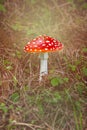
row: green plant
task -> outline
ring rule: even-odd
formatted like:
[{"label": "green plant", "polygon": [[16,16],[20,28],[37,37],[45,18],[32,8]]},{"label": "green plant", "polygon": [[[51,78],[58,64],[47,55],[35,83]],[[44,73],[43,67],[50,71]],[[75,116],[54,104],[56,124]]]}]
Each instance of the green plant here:
[{"label": "green plant", "polygon": [[18,50],[16,50],[15,54],[17,58],[21,59],[22,55],[20,51]]},{"label": "green plant", "polygon": [[69,68],[74,72],[75,71],[77,66],[75,65],[69,64]]},{"label": "green plant", "polygon": [[6,9],[3,4],[0,4],[0,11],[5,12],[6,12]]},{"label": "green plant", "polygon": [[3,65],[6,69],[7,70],[9,71],[13,69],[13,67],[11,61],[9,59],[5,59],[1,62],[3,62]]},{"label": "green plant", "polygon": [[63,79],[60,77],[55,77],[51,79],[51,85],[55,87],[56,86],[61,85],[59,84],[63,84]]},{"label": "green plant", "polygon": [[82,48],[82,52],[87,53],[87,47],[83,47],[85,48]]},{"label": "green plant", "polygon": [[84,66],[82,69],[82,72],[84,76],[87,76],[87,67]]},{"label": "green plant", "polygon": [[82,130],[82,116],[81,105],[80,101],[76,101],[70,96],[72,95],[70,95],[68,90],[65,90],[66,96],[66,97],[68,100],[69,102],[70,100],[71,106],[72,104],[74,118],[76,127],[76,130]]},{"label": "green plant", "polygon": [[74,106],[73,104],[73,109],[74,117],[76,125],[76,130],[82,130],[83,129],[82,126],[82,117],[81,106],[79,101],[77,101],[76,101]]},{"label": "green plant", "polygon": [[0,4],[4,4],[5,0],[0,0]]},{"label": "green plant", "polygon": [[19,93],[17,92],[13,93],[10,97],[10,101],[11,100],[14,102],[18,102],[20,97]]},{"label": "green plant", "polygon": [[82,9],[87,9],[87,3],[86,2],[82,4]]},{"label": "green plant", "polygon": [[0,110],[1,110],[5,113],[9,112],[8,111],[8,108],[5,103],[1,103],[0,106]]},{"label": "green plant", "polygon": [[59,77],[55,77],[51,79],[51,84],[53,87],[64,84],[64,83],[68,83],[69,79],[68,77],[64,77],[64,78],[57,76]]},{"label": "green plant", "polygon": [[76,89],[80,96],[81,96],[85,87],[84,83],[82,82],[78,82],[75,86]]},{"label": "green plant", "polygon": [[16,88],[18,81],[15,75],[13,75],[13,80],[12,78],[14,86]]}]

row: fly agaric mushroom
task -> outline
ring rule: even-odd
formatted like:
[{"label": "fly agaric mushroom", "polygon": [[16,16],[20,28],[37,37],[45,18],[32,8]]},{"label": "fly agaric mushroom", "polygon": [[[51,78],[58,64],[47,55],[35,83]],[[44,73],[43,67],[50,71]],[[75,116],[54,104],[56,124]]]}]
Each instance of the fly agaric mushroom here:
[{"label": "fly agaric mushroom", "polygon": [[27,52],[32,52],[30,53],[35,52],[37,53],[38,51],[40,54],[40,76],[39,80],[41,81],[42,80],[42,76],[45,76],[43,75],[48,74],[48,68],[47,64],[48,56],[48,52],[51,52],[61,50],[63,48],[63,44],[54,38],[53,38],[49,36],[43,35],[39,35],[41,36],[37,37],[29,42],[27,44],[24,48],[24,51]]}]

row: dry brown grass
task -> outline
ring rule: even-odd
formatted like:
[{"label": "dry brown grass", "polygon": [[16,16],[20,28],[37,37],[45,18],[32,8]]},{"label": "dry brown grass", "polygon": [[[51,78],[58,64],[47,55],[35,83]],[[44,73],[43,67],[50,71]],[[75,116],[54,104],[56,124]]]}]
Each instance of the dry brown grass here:
[{"label": "dry brown grass", "polygon": [[[1,117],[0,128],[3,130],[36,130],[86,130],[86,120],[87,122],[86,113],[87,102],[86,104],[87,96],[86,92],[87,90],[87,77],[83,73],[83,69],[87,67],[87,51],[84,51],[84,47],[86,50],[87,44],[86,38],[87,36],[87,29],[86,31],[87,23],[87,10],[81,8],[81,4],[85,2],[80,3],[80,1],[72,3],[66,0],[60,1],[61,0],[42,1],[40,4],[39,0],[35,1],[28,2],[28,0],[16,1],[10,1],[8,0],[4,3],[7,10],[7,12],[1,14],[2,18],[0,22],[1,26],[0,27],[0,110],[0,119]],[[38,54],[27,54],[23,52],[23,46],[31,39],[40,34],[45,34],[52,36],[56,38],[61,40],[64,45],[64,50],[61,52],[49,53],[49,60],[48,62],[49,72],[48,76],[44,77],[44,78],[41,84],[38,80],[39,74],[39,61]],[[58,78],[56,77],[60,78],[61,83],[56,86],[52,86],[51,82],[53,78]],[[15,103],[13,95],[16,93],[19,97]],[[63,80],[64,78],[68,78],[68,81],[64,81]],[[4,103],[4,106],[1,104]]]}]

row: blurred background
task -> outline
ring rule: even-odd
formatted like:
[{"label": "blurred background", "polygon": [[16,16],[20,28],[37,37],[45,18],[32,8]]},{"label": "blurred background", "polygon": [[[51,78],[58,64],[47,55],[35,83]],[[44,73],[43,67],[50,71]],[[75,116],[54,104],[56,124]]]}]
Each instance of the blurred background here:
[{"label": "blurred background", "polygon": [[[87,130],[87,68],[87,0],[0,0],[0,121],[0,128],[3,130],[50,130]],[[39,54],[31,53],[25,53],[23,49],[27,42],[39,35],[43,35],[44,34],[53,37],[60,41],[64,44],[64,48],[62,52],[57,52],[49,53],[49,57],[48,66],[49,72],[48,76],[44,77],[42,83],[39,83],[38,79],[39,75]],[[16,123],[10,123],[14,120],[16,120]],[[25,121],[28,125],[24,124],[21,124],[20,122],[24,123]],[[30,122],[33,125],[29,125]]]}]

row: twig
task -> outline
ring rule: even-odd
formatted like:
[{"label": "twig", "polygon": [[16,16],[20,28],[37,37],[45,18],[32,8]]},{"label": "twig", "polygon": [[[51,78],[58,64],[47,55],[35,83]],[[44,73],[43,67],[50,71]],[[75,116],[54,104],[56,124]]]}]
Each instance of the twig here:
[{"label": "twig", "polygon": [[59,7],[63,7],[71,4],[71,2],[69,2],[59,5]]},{"label": "twig", "polygon": [[12,125],[23,126],[25,126],[31,128],[33,130],[35,130],[35,128],[43,128],[43,127],[36,125],[30,124],[28,123],[18,122],[15,120],[13,120],[12,123]]}]

